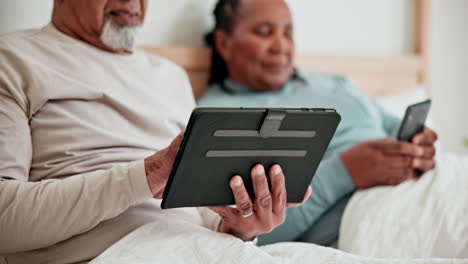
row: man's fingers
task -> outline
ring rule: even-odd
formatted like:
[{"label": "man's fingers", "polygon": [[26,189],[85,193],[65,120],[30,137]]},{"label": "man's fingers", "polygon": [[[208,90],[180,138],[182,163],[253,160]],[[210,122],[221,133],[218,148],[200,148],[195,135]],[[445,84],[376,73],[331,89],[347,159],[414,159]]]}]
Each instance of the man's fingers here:
[{"label": "man's fingers", "polygon": [[310,197],[312,193],[312,189],[310,185],[307,189],[303,199],[302,203],[289,203],[287,204],[287,208],[299,206],[301,205],[310,198]]},{"label": "man's fingers", "polygon": [[412,165],[414,169],[418,169],[424,171],[426,171],[434,168],[435,166],[435,161],[432,159],[414,159]]},{"label": "man's fingers", "polygon": [[255,195],[255,208],[256,212],[260,217],[265,216],[271,213],[272,207],[272,199],[268,184],[268,181],[266,177],[264,167],[261,165],[257,165],[252,169],[251,173],[253,184]]},{"label": "man's fingers", "polygon": [[272,189],[273,207],[273,211],[275,214],[284,215],[286,206],[287,196],[285,186],[285,182],[284,175],[279,165],[275,165],[271,167],[269,175],[271,182]]},{"label": "man's fingers", "polygon": [[313,187],[309,186],[304,196],[303,203],[309,199],[312,194],[312,188]]},{"label": "man's fingers", "polygon": [[230,184],[230,186],[233,192],[237,208],[237,209],[242,216],[247,216],[252,214],[253,212],[253,206],[252,202],[243,182],[242,178],[239,176],[235,176],[231,179]]},{"label": "man's fingers", "polygon": [[179,133],[177,137],[171,142],[170,146],[170,150],[173,152],[177,152],[180,146],[184,136],[185,131],[181,131],[183,132]]},{"label": "man's fingers", "polygon": [[438,136],[434,131],[429,128],[425,127],[423,131],[423,132],[418,134],[413,137],[412,141],[414,144],[423,145],[432,145],[437,141],[438,137]]},{"label": "man's fingers", "polygon": [[234,221],[232,220],[236,219],[236,209],[224,206],[211,206],[213,207],[208,207],[208,208],[216,213],[221,217],[223,221],[228,222],[228,223]]}]

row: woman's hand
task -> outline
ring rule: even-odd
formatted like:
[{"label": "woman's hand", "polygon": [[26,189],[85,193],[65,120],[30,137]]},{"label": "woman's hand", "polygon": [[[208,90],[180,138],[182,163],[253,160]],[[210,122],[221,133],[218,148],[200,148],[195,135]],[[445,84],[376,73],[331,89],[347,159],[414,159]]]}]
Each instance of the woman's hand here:
[{"label": "woman's hand", "polygon": [[435,167],[436,163],[434,158],[436,153],[435,142],[437,141],[438,137],[437,133],[431,129],[426,126],[423,131],[413,137],[411,142],[415,145],[422,147],[425,153],[419,158],[413,159],[413,167],[423,173],[426,171],[431,169]]},{"label": "woman's hand", "polygon": [[[297,206],[301,204],[287,204],[287,198],[284,175],[279,165],[272,166],[269,172],[272,190],[270,191],[264,168],[262,165],[256,165],[251,172],[255,195],[255,201],[252,201],[248,193],[240,176],[234,176],[230,182],[230,186],[233,192],[235,199],[237,208],[227,207],[209,207],[214,211],[220,215],[222,219],[219,229],[219,232],[231,234],[245,241],[249,241],[262,234],[270,232],[285,221],[286,208],[293,206]],[[310,185],[303,200],[308,200],[311,193]]]},{"label": "woman's hand", "polygon": [[406,142],[389,139],[384,139],[371,141],[360,143],[340,154],[340,156],[350,175],[354,183],[358,189],[363,189],[381,185],[397,185],[409,179],[415,178],[425,171],[432,169],[435,165],[435,149],[434,144],[437,139],[437,134],[426,127],[423,132],[415,136],[411,142]]}]

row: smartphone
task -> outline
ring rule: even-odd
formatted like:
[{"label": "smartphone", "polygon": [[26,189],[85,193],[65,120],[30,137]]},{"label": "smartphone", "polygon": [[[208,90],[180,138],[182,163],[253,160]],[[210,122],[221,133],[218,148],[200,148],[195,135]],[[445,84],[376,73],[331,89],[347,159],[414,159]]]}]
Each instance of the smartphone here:
[{"label": "smartphone", "polygon": [[406,141],[410,142],[415,135],[422,132],[424,128],[426,119],[428,115],[430,109],[431,103],[431,99],[425,101],[411,105],[407,109],[404,118],[400,127],[397,135],[397,139],[401,141]]}]

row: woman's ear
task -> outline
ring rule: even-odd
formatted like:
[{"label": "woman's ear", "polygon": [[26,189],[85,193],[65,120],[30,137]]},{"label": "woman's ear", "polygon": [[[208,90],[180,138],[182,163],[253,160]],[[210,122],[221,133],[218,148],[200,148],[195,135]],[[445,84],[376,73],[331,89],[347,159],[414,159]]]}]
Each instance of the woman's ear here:
[{"label": "woman's ear", "polygon": [[232,56],[230,46],[230,37],[226,31],[222,30],[216,30],[214,33],[214,46],[218,52],[225,62],[231,61],[230,60]]}]

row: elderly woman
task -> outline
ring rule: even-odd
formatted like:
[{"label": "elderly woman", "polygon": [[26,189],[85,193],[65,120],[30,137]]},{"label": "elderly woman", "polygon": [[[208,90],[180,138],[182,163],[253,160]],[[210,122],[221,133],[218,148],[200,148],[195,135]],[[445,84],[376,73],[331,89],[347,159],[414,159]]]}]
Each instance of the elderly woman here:
[{"label": "elderly woman", "polygon": [[213,48],[213,63],[209,88],[199,101],[200,106],[251,107],[329,107],[336,108],[343,118],[311,184],[314,195],[300,207],[288,209],[285,223],[270,233],[259,237],[260,244],[267,244],[281,241],[301,241],[329,245],[337,240],[341,217],[349,197],[357,189],[368,188],[379,185],[395,185],[418,176],[422,172],[432,169],[436,165],[434,161],[436,134],[428,128],[413,138],[412,142],[400,142],[390,138],[400,124],[400,120],[388,114],[367,96],[361,93],[347,80],[341,77],[300,71],[293,67],[294,48],[293,25],[289,8],[283,0],[219,0],[214,11],[216,23],[214,31],[207,36],[207,41]]}]

